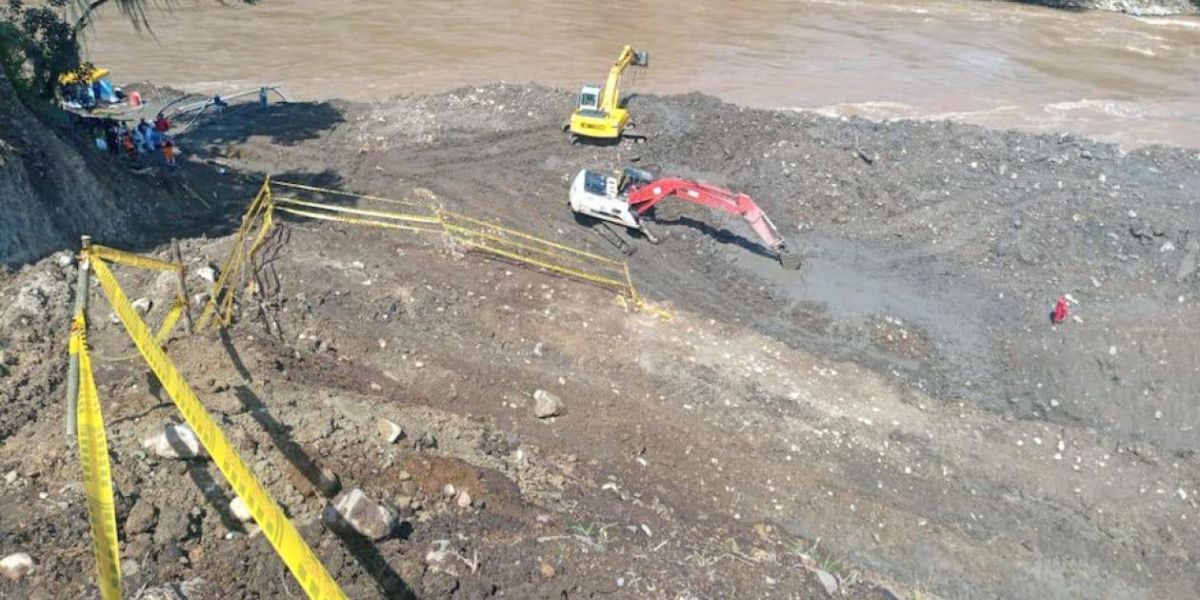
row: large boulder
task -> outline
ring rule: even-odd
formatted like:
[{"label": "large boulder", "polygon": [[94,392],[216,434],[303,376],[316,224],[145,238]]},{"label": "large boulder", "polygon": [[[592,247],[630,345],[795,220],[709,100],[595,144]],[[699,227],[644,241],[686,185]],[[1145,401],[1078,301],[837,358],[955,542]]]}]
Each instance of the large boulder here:
[{"label": "large boulder", "polygon": [[392,511],[370,497],[359,488],[354,488],[338,495],[322,514],[322,520],[332,528],[344,530],[349,529],[371,540],[380,540],[390,536],[397,525],[397,517]]},{"label": "large boulder", "polygon": [[559,415],[564,408],[564,402],[557,396],[544,390],[535,390],[533,395],[534,401],[534,415],[538,418],[547,418]]},{"label": "large boulder", "polygon": [[35,566],[32,558],[29,554],[22,552],[18,552],[9,555],[0,560],[0,575],[10,580],[17,581],[32,572]]},{"label": "large boulder", "polygon": [[146,438],[141,442],[144,448],[160,457],[175,459],[187,459],[203,457],[206,453],[198,438],[191,428],[185,424],[172,424],[164,427],[162,431]]}]

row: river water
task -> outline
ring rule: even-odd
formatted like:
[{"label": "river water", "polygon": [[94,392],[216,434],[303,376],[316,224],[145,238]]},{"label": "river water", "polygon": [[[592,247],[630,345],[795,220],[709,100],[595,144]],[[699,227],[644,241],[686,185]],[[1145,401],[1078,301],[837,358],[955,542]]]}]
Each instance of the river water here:
[{"label": "river water", "polygon": [[628,71],[623,89],[647,93],[702,92],[751,107],[813,110],[832,115],[953,119],[995,127],[1075,132],[1135,147],[1153,143],[1200,147],[1200,17],[1139,18],[1105,13],[1074,13],[1008,3],[964,0],[762,0],[600,0],[584,3],[547,0],[480,0],[468,3],[439,0],[266,0],[254,8],[199,2],[152,15],[154,36],[139,34],[114,10],[103,15],[88,43],[89,56],[125,81],[147,80],[204,93],[228,93],[267,84],[281,84],[291,97],[373,99],[495,81],[537,82],[569,89],[601,80],[624,42],[651,53],[650,69]]}]

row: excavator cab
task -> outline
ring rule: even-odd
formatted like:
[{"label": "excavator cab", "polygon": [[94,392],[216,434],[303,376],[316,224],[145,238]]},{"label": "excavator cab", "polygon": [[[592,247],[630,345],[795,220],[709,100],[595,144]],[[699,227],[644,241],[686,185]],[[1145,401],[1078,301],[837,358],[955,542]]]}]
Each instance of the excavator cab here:
[{"label": "excavator cab", "polygon": [[584,86],[579,96],[577,110],[583,112],[600,113],[599,105],[600,101],[601,89],[597,86]]},{"label": "excavator cab", "polygon": [[653,174],[646,170],[628,166],[623,169],[619,185],[619,190],[622,194],[627,193],[631,186],[640,186],[652,182],[655,178]]}]

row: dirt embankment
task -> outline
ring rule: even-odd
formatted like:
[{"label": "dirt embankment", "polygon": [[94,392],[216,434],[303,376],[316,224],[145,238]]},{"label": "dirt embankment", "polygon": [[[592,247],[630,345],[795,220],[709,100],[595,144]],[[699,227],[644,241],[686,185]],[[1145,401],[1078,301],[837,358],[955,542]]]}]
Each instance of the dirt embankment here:
[{"label": "dirt embankment", "polygon": [[[305,104],[233,111],[184,138],[193,152],[178,177],[226,190],[213,208],[233,221],[263,174],[395,198],[427,187],[448,207],[617,257],[617,251],[565,208],[565,190],[578,168],[616,169],[628,163],[749,191],[809,259],[800,273],[781,270],[742,222],[685,204],[665,202],[656,216],[661,245],[638,241],[629,263],[644,294],[677,313],[671,323],[624,311],[604,290],[483,258],[433,240],[291,219],[264,250],[256,296],[243,296],[243,318],[227,334],[175,339],[169,350],[246,458],[352,597],[733,598],[1170,598],[1195,596],[1200,465],[1194,452],[1196,355],[1200,154],[1161,147],[1132,152],[1067,136],[1032,136],[943,123],[879,123],[737,108],[703,96],[637,97],[632,106],[647,143],[613,147],[571,146],[557,126],[571,105],[567,94],[534,86],[497,85],[369,104]],[[233,519],[227,491],[211,463],[158,458],[140,443],[178,416],[137,361],[97,361],[118,489],[118,520],[127,585],[204,597],[284,598],[297,593],[263,538]],[[39,570],[0,591],[30,598],[88,594],[93,582],[77,463],[59,437],[62,351],[73,272],[51,258],[0,281],[0,320],[11,350],[0,377],[6,428],[0,435],[0,552],[32,553]],[[376,543],[323,526],[327,472],[393,510],[404,524]],[[92,316],[95,354],[114,359],[132,350],[99,299]],[[172,279],[122,274],[130,293],[152,299],[152,322],[169,306]],[[219,237],[184,242],[191,266],[220,259],[230,240]],[[1046,313],[1061,292],[1076,297],[1075,320],[1051,328]],[[549,420],[533,416],[537,389],[560,395],[566,408]],[[827,592],[820,571],[835,576],[839,591]]]},{"label": "dirt embankment", "polygon": [[119,239],[131,246],[159,244],[166,236],[195,234],[193,217],[201,210],[208,218],[211,212],[184,179],[167,172],[156,155],[143,157],[136,162],[98,152],[83,127],[72,126],[65,115],[48,108],[42,119],[20,101],[7,78],[0,74],[0,265],[15,266],[39,259],[61,248],[77,246],[80,234],[89,234],[99,238]]}]

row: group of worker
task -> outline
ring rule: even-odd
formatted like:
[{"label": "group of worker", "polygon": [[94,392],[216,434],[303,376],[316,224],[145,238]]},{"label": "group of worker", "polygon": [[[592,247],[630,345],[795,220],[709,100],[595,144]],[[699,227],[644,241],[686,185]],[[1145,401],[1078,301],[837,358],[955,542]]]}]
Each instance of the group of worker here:
[{"label": "group of worker", "polygon": [[124,153],[130,160],[139,160],[142,155],[151,155],[157,152],[161,152],[166,165],[172,168],[176,167],[179,150],[169,133],[171,122],[160,112],[152,124],[142,118],[136,126],[128,127],[123,121],[113,121],[104,128],[104,138],[95,140],[98,147],[118,156]]}]

